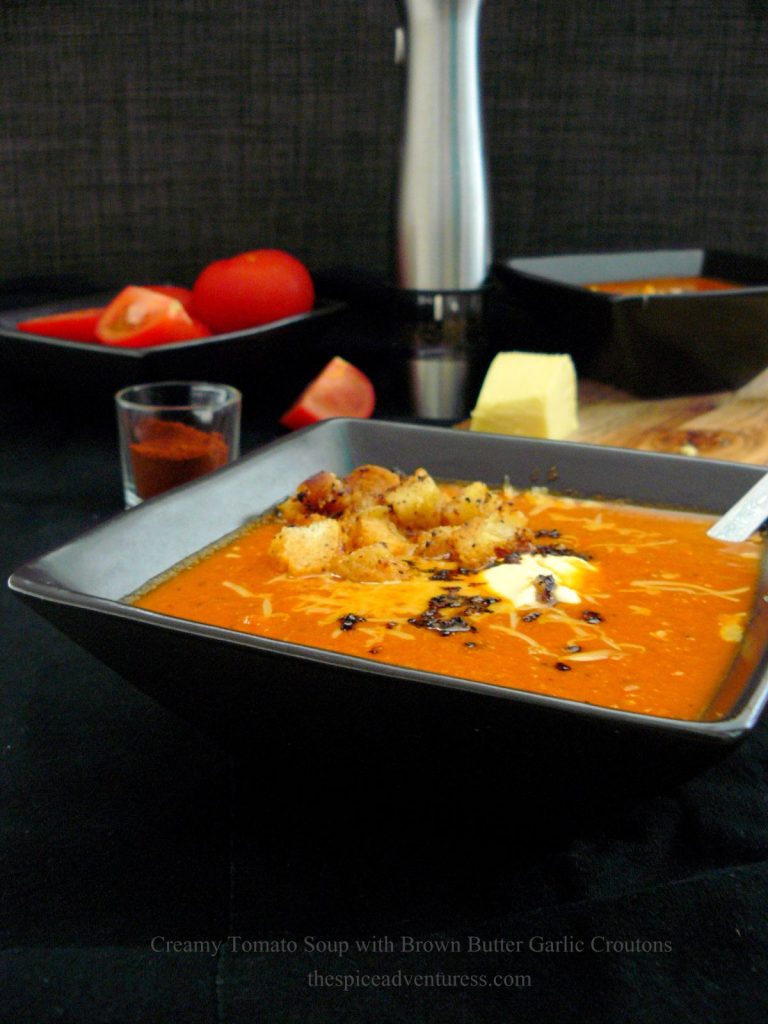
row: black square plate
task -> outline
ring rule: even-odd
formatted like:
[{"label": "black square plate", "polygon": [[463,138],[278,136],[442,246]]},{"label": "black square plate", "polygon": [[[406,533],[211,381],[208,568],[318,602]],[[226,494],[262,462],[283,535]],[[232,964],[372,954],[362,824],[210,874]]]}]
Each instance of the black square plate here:
[{"label": "black square plate", "polygon": [[77,296],[37,305],[0,311],[0,363],[5,369],[4,378],[33,391],[39,389],[48,400],[74,403],[83,398],[94,399],[106,407],[118,389],[134,384],[165,380],[207,380],[229,384],[242,390],[252,415],[257,409],[263,419],[278,417],[333,355],[345,353],[330,351],[321,344],[324,331],[344,314],[346,304],[321,300],[312,311],[260,327],[167,345],[132,349],[54,339],[18,331],[16,325],[20,320],[76,309],[107,304],[115,292]]}]

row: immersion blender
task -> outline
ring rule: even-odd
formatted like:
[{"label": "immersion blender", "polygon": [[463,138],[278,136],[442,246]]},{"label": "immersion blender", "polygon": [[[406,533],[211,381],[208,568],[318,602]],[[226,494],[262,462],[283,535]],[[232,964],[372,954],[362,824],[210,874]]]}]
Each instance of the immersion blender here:
[{"label": "immersion blender", "polygon": [[398,0],[405,24],[400,37],[404,43],[406,70],[404,129],[397,210],[397,275],[399,287],[408,295],[410,311],[408,329],[409,365],[413,413],[427,419],[455,419],[466,415],[468,372],[481,325],[484,287],[491,260],[489,197],[483,137],[479,67],[479,17],[482,0]]}]

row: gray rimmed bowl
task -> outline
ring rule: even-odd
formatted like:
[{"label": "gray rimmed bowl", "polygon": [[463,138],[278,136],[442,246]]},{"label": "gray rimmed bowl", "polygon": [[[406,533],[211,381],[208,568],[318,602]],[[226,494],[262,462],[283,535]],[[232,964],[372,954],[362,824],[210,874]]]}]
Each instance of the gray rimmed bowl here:
[{"label": "gray rimmed bowl", "polygon": [[[303,479],[322,468],[343,475],[361,463],[379,463],[410,471],[423,464],[437,478],[481,479],[498,484],[507,476],[519,487],[556,479],[557,491],[721,513],[747,490],[763,471],[759,467],[564,442],[551,442],[376,421],[332,420],[278,440],[231,465],[119,515],[12,573],[10,589],[51,623],[158,702],[235,749],[275,763],[300,757],[310,773],[313,760],[333,758],[347,766],[391,766],[393,775],[428,773],[444,786],[454,782],[511,787],[509,794],[555,793],[569,797],[668,784],[702,770],[750,734],[768,697],[768,605],[759,598],[744,642],[720,694],[721,720],[691,722],[656,718],[399,667],[164,616],[120,601],[143,583],[277,503]],[[764,565],[759,594],[764,593],[768,578]]]}]

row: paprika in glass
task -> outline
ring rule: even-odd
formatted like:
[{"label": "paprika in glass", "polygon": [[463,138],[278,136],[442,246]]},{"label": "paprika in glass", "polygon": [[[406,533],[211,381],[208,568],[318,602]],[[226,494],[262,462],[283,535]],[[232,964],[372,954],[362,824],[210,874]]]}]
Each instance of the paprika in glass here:
[{"label": "paprika in glass", "polygon": [[128,387],[116,395],[125,504],[129,507],[218,468],[235,459],[239,455],[240,392],[226,385],[197,382],[166,382]]}]

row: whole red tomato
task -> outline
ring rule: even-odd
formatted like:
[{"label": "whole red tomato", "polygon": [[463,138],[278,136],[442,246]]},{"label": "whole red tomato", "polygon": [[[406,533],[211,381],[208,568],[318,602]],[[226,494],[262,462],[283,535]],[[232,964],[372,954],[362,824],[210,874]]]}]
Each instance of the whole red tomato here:
[{"label": "whole red tomato", "polygon": [[213,262],[203,269],[193,286],[192,311],[194,316],[209,326],[216,333],[226,333],[260,325],[309,311],[314,303],[315,293],[312,279],[306,267],[291,254],[278,249],[259,249]]}]

